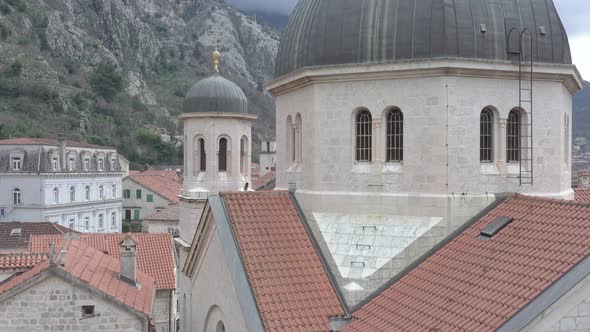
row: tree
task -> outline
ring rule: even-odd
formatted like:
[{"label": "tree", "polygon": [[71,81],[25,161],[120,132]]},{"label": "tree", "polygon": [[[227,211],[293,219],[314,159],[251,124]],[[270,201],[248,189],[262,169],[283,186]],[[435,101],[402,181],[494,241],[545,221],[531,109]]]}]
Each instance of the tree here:
[{"label": "tree", "polygon": [[22,63],[21,63],[17,60],[11,65],[9,71],[9,75],[14,77],[18,77],[21,75],[23,66]]},{"label": "tree", "polygon": [[94,71],[90,76],[90,83],[95,93],[102,97],[107,101],[112,101],[121,91],[125,85],[125,80],[122,74],[118,72],[115,66],[109,63],[103,63],[98,65]]}]

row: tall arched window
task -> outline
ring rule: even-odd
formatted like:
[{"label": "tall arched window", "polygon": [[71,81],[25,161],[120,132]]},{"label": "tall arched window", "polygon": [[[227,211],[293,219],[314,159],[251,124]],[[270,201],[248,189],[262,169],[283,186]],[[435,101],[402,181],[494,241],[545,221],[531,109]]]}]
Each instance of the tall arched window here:
[{"label": "tall arched window", "polygon": [[289,160],[289,164],[292,164],[295,160],[294,137],[293,122],[291,117],[290,114],[287,118],[286,129],[285,134],[286,132],[286,142],[287,152],[286,150]]},{"label": "tall arched window", "polygon": [[367,110],[363,110],[356,113],[355,130],[355,138],[356,144],[355,148],[356,156],[355,158],[357,162],[372,162],[372,118],[371,113]]},{"label": "tall arched window", "polygon": [[105,186],[101,185],[99,187],[99,197],[100,199],[104,199],[104,187]]},{"label": "tall arched window", "polygon": [[90,199],[90,188],[91,187],[87,186],[85,188],[85,197],[86,201],[89,201]]},{"label": "tall arched window", "polygon": [[248,143],[247,145],[248,140],[245,136],[241,138],[240,143],[240,172],[245,176],[247,175],[248,159]]},{"label": "tall arched window", "polygon": [[387,121],[386,144],[386,162],[403,162],[403,113],[398,109],[391,109],[387,114],[386,121]]},{"label": "tall arched window", "polygon": [[117,192],[117,187],[114,183],[112,186],[112,190],[111,194],[112,198],[116,198],[118,197]]},{"label": "tall arched window", "polygon": [[70,187],[70,192],[69,190],[70,196],[70,202],[75,202],[76,198],[76,191],[74,186]]},{"label": "tall arched window", "polygon": [[219,172],[227,172],[227,144],[228,142],[226,138],[221,138],[219,141],[218,163],[219,167]]},{"label": "tall arched window", "polygon": [[509,114],[507,121],[506,129],[507,139],[507,162],[520,162],[520,143],[521,117],[521,113],[518,109],[513,109]]},{"label": "tall arched window", "polygon": [[295,151],[294,157],[295,161],[300,163],[302,160],[302,119],[301,114],[297,113],[295,120],[294,137],[294,153]]},{"label": "tall arched window", "polygon": [[21,190],[19,188],[15,188],[13,191],[13,201],[14,205],[20,205],[22,203],[21,198]]},{"label": "tall arched window", "polygon": [[483,109],[480,115],[480,161],[483,163],[488,163],[493,162],[494,157],[493,152],[493,120],[494,118],[492,110],[487,108]]},{"label": "tall arched window", "polygon": [[54,204],[58,204],[59,202],[59,190],[57,187],[53,189],[53,202]]},{"label": "tall arched window", "polygon": [[206,159],[205,140],[202,138],[201,137],[198,141],[199,149],[199,171],[201,172],[205,172],[206,170]]}]

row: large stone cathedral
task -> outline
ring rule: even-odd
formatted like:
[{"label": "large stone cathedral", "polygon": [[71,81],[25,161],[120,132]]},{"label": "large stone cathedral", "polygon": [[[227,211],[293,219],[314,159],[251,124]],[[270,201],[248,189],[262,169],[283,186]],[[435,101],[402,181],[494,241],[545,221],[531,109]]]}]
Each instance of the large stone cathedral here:
[{"label": "large stone cathedral", "polygon": [[[572,62],[566,33],[552,1],[481,0],[463,1],[367,0],[300,0],[282,37],[276,64],[276,78],[266,86],[276,98],[277,166],[277,191],[249,192],[251,123],[256,117],[247,113],[247,100],[239,88],[216,72],[193,87],[185,100],[185,176],[181,235],[187,249],[183,273],[191,287],[182,302],[185,331],[308,331],[549,330],[565,316],[546,318],[554,302],[565,297],[575,287],[585,287],[581,280],[590,273],[590,265],[554,298],[543,298],[556,280],[564,280],[590,253],[590,240],[560,237],[574,229],[590,234],[590,207],[576,201],[571,185],[571,151],[572,97],[582,86],[582,78]],[[563,260],[575,251],[577,256],[549,277],[534,264]],[[586,297],[570,301],[569,309],[590,298],[590,290]],[[556,247],[551,241],[573,245]],[[546,222],[553,218],[561,219],[560,223]]]}]

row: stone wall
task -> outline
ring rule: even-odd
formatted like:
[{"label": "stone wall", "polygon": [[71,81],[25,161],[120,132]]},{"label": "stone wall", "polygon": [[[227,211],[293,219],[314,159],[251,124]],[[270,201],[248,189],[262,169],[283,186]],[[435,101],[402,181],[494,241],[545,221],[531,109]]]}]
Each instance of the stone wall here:
[{"label": "stone wall", "polygon": [[176,308],[176,297],[174,291],[166,290],[159,290],[156,294],[153,309],[153,316],[156,323],[156,332],[174,332],[175,328],[175,322],[177,317]]},{"label": "stone wall", "polygon": [[[60,331],[80,331],[89,332],[108,331],[129,332],[142,331],[142,320],[121,306],[112,302],[108,302],[99,296],[92,294],[88,290],[74,286],[55,276],[50,277],[1,302],[0,303],[0,331],[5,332],[18,332],[43,330]],[[86,305],[95,305],[95,317],[83,317],[82,307]]]}]

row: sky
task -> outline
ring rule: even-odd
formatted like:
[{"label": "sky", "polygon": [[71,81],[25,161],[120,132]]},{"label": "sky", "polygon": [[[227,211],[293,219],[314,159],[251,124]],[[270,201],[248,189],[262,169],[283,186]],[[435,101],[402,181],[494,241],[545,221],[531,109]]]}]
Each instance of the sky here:
[{"label": "sky", "polygon": [[[585,79],[590,81],[590,1],[586,0],[553,0],[556,6],[568,33],[574,63]],[[269,12],[276,12],[286,14],[290,13],[296,4],[298,0],[225,0],[245,10],[261,10]]]}]

